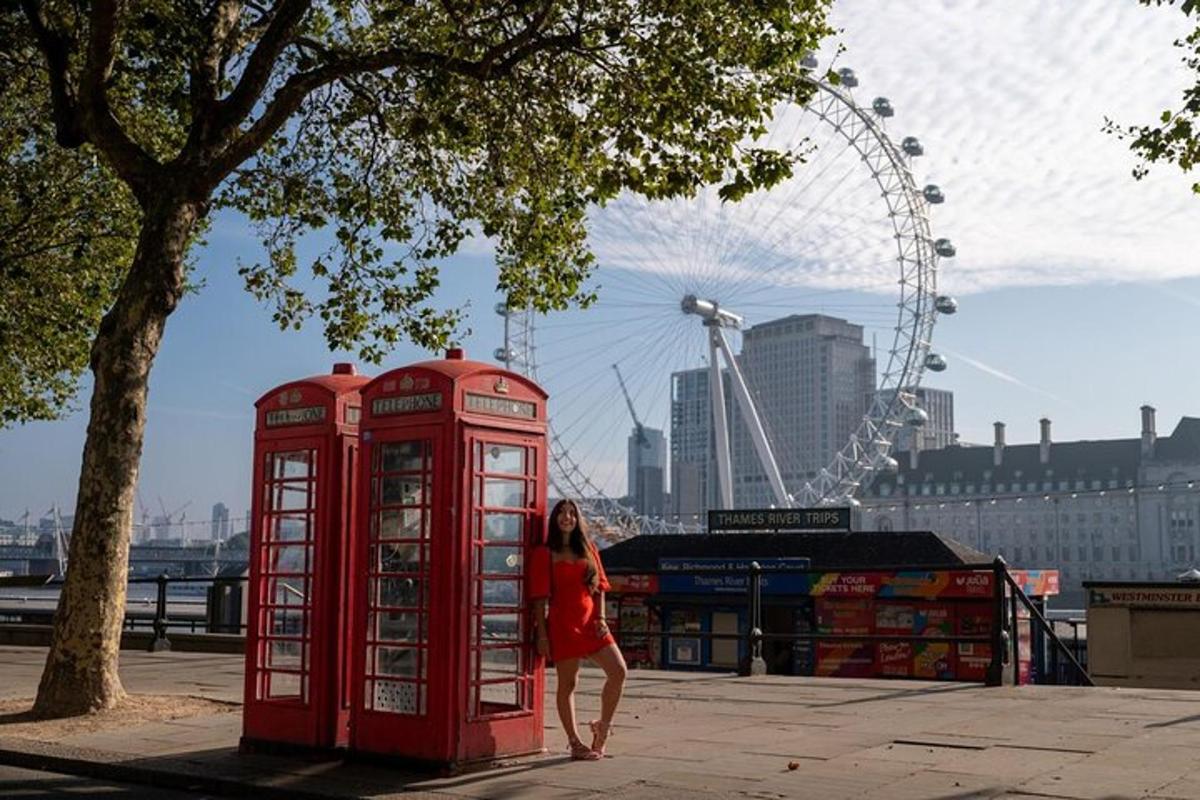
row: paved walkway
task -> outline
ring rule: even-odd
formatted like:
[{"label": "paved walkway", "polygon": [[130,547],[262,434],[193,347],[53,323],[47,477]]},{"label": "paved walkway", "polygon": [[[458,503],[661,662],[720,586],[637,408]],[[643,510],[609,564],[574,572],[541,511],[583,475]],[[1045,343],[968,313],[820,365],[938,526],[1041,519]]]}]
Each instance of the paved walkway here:
[{"label": "paved walkway", "polygon": [[[917,682],[762,677],[633,671],[609,751],[613,757],[597,763],[572,763],[560,751],[452,778],[431,778],[373,765],[236,754],[241,715],[228,713],[70,736],[53,743],[14,739],[0,726],[0,762],[90,774],[113,780],[139,779],[173,787],[294,797],[384,797],[394,794],[484,798],[719,798],[1001,798],[1027,800],[1038,797],[1200,799],[1200,692],[1101,688],[1003,687]],[[199,695],[219,700],[238,700],[242,667],[237,656],[123,653],[122,674],[129,691]],[[33,695],[45,650],[0,647],[0,699]],[[581,679],[580,718],[595,716],[601,679],[598,671],[585,669]],[[550,723],[545,736],[552,751],[561,750],[563,735]]]}]

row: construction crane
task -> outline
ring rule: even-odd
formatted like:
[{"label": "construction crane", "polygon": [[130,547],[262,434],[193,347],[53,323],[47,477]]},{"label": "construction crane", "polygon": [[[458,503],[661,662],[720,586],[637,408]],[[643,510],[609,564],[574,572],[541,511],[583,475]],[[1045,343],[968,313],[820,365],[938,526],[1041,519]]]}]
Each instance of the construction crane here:
[{"label": "construction crane", "polygon": [[616,374],[621,390],[634,423],[635,429],[635,437],[640,447],[647,448],[651,447],[649,441],[645,434],[644,427],[637,415],[631,398],[617,364],[613,364],[612,367]]},{"label": "construction crane", "polygon": [[143,543],[150,540],[150,514],[143,501],[139,490],[136,494],[137,500],[141,515],[141,523],[135,539],[138,543]]},{"label": "construction crane", "polygon": [[[175,515],[179,514],[185,510],[191,504],[190,500],[172,512],[167,512],[165,504],[160,496],[158,496],[159,505],[162,512],[162,518],[165,529],[163,535],[159,538],[170,538],[172,527],[177,524]],[[178,524],[182,524],[182,522],[186,517],[180,519]],[[180,536],[182,539],[185,535],[181,530]]]}]

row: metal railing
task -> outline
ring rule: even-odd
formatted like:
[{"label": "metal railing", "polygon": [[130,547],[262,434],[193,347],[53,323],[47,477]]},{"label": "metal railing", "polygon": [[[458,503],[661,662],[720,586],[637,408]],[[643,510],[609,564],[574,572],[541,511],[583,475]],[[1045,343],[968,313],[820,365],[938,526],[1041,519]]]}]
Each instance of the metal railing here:
[{"label": "metal railing", "polygon": [[[245,588],[247,577],[176,577],[163,574],[156,577],[128,578],[128,586],[155,585],[154,598],[127,598],[122,628],[127,631],[150,630],[155,634],[149,648],[152,652],[170,650],[169,632],[244,634],[246,625],[241,618],[240,605],[234,619],[212,607],[212,598],[206,588],[204,597],[190,599],[171,594],[170,587],[191,585],[226,586],[237,585]],[[59,596],[20,594],[0,594],[0,623],[52,624]],[[62,578],[40,581],[13,581],[12,585],[24,588],[61,589]]]}]

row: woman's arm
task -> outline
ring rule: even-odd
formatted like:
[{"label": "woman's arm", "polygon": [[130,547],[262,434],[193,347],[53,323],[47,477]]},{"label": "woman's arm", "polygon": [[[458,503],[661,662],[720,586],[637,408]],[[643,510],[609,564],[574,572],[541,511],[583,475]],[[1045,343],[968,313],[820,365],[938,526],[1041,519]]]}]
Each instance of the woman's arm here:
[{"label": "woman's arm", "polygon": [[538,598],[533,601],[532,611],[534,618],[536,634],[536,652],[543,657],[549,654],[549,645],[548,634],[546,624],[546,598]]},{"label": "woman's arm", "polygon": [[602,590],[597,592],[597,601],[599,605],[598,616],[596,623],[596,632],[597,638],[602,638],[610,632],[606,618],[605,592]]}]

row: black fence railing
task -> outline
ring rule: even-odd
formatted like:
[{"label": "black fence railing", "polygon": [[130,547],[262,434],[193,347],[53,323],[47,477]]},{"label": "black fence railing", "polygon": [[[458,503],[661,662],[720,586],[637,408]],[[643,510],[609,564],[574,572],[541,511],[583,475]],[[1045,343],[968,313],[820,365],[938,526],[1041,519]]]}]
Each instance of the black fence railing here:
[{"label": "black fence railing", "polygon": [[[1005,568],[1002,572],[1010,598],[1009,629],[1014,631],[1020,624],[1021,619],[1018,613],[1019,604],[1023,606],[1030,621],[1031,632],[1030,643],[1036,661],[1040,661],[1042,665],[1039,676],[1043,683],[1094,686],[1093,681],[1078,657],[1079,648],[1078,625],[1074,626],[1075,635],[1074,648],[1069,648],[1058,636],[1053,625],[1011,576]],[[1014,668],[1019,670],[1019,659],[1014,659]],[[1020,636],[1014,638],[1019,652]],[[1019,673],[1014,673],[1014,682],[1019,682]]]},{"label": "black fence railing", "polygon": [[[761,674],[767,671],[762,649],[766,642],[834,642],[950,644],[956,646],[982,644],[991,648],[985,681],[989,686],[1004,683],[1004,668],[1011,668],[1011,681],[1021,683],[1021,662],[1029,663],[1033,682],[1074,685],[1093,685],[1083,662],[1078,619],[1050,621],[1014,579],[1001,558],[990,563],[954,565],[911,565],[866,568],[857,566],[808,568],[751,564],[745,571],[714,567],[632,571],[641,576],[699,576],[744,578],[744,588],[726,593],[726,598],[744,594],[747,625],[732,634],[697,630],[672,630],[665,619],[660,630],[624,631],[618,620],[613,632],[621,644],[682,638],[704,641],[744,641],[746,656],[738,666],[743,674]],[[991,574],[991,613],[990,631],[985,634],[929,635],[885,633],[833,633],[814,630],[766,631],[763,624],[763,576],[778,574],[819,574],[835,572],[859,574],[974,572]],[[170,632],[244,634],[246,577],[174,577],[165,575],[147,578],[129,578],[129,586],[154,585],[154,598],[134,598],[127,601],[124,629],[133,631],[150,628],[154,634],[150,650],[170,650]],[[0,592],[0,622],[52,623],[57,596],[12,594]],[[203,595],[192,598],[171,592],[173,585],[177,590],[187,586],[202,587]],[[1054,626],[1066,624],[1073,630],[1067,642],[1057,634]],[[50,580],[36,584],[39,590],[58,588],[62,580]],[[33,586],[29,580],[15,580],[11,586]]]},{"label": "black fence railing", "polygon": [[[123,630],[134,631],[150,629],[155,635],[149,647],[151,651],[170,650],[169,632],[180,632],[215,634],[244,634],[246,625],[242,620],[247,578],[235,576],[201,577],[175,577],[164,574],[156,577],[129,577]],[[62,578],[39,581],[28,580],[29,576],[21,576],[6,586],[0,581],[0,589],[6,589],[0,596],[0,623],[52,624],[59,597],[45,590],[61,589]],[[154,586],[153,597],[130,597],[131,589],[137,586]],[[200,592],[182,593],[187,587],[193,587]]]}]

